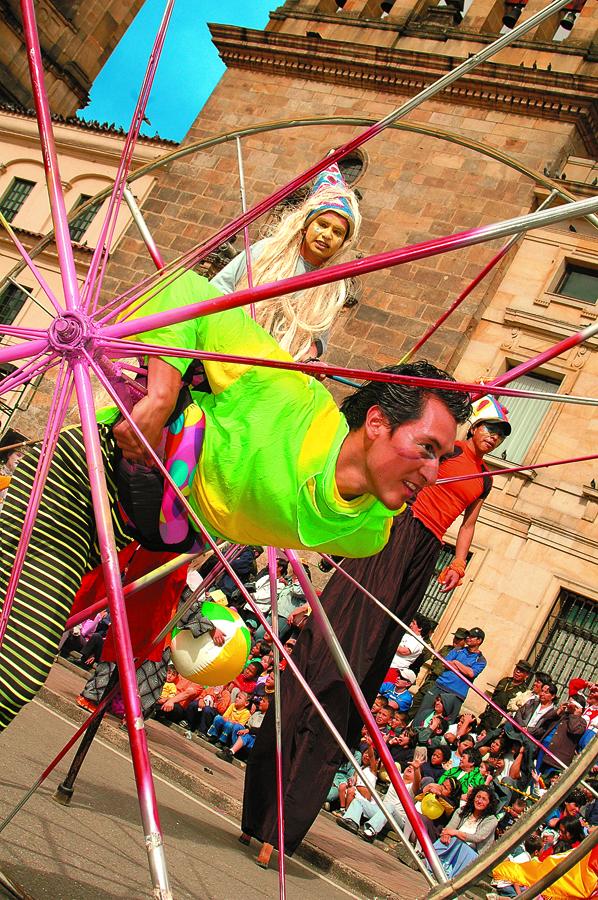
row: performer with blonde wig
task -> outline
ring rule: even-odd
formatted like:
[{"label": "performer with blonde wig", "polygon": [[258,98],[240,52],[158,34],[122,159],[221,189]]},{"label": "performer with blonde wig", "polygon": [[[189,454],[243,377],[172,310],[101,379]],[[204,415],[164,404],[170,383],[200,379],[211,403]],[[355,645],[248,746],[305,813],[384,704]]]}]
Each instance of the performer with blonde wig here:
[{"label": "performer with blonde wig", "polygon": [[[310,194],[299,206],[285,214],[267,237],[250,246],[253,285],[273,282],[304,273],[347,259],[359,233],[361,218],[355,194],[346,184],[338,167],[335,163],[318,177]],[[346,297],[346,282],[340,281],[282,297],[256,306],[257,322],[276,339],[281,346],[299,360],[319,356],[324,352],[328,333]],[[248,286],[246,256],[243,250],[210,282],[223,293],[230,293]]]}]

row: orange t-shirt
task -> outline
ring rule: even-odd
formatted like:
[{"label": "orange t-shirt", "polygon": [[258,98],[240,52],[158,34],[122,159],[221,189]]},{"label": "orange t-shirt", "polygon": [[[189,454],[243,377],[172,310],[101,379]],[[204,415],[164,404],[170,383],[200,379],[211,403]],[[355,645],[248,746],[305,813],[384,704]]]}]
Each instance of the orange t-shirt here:
[{"label": "orange t-shirt", "polygon": [[482,460],[479,459],[466,442],[455,441],[455,454],[449,459],[444,461],[439,468],[438,478],[452,477],[480,472],[482,477],[444,485],[433,485],[422,490],[411,507],[413,515],[441,541],[446,531],[453,521],[475,501],[488,495],[491,488],[491,478],[484,474],[488,471]]}]

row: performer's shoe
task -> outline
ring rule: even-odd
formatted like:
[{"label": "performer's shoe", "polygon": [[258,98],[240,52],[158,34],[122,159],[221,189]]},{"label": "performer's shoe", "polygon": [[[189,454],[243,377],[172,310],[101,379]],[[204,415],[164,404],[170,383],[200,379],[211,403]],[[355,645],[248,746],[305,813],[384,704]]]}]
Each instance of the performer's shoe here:
[{"label": "performer's shoe", "polygon": [[357,834],[359,830],[359,827],[357,823],[350,819],[344,818],[336,818],[336,824],[345,829],[355,834]]},{"label": "performer's shoe", "polygon": [[216,752],[216,756],[228,762],[233,762],[234,756],[230,749],[226,747],[224,747]]},{"label": "performer's shoe", "polygon": [[90,712],[95,712],[97,708],[97,704],[94,703],[86,698],[82,695],[77,695],[76,702],[79,707],[86,710]]},{"label": "performer's shoe", "polygon": [[251,836],[246,834],[247,833],[242,832],[238,839],[238,841],[242,844],[246,846],[249,846],[251,841]]},{"label": "performer's shoe", "polygon": [[325,801],[322,808],[323,808],[324,811],[330,812],[331,810],[331,804],[329,801]]},{"label": "performer's shoe", "polygon": [[256,859],[256,864],[262,868],[267,869],[268,867],[273,848],[271,844],[264,842],[262,846]]}]

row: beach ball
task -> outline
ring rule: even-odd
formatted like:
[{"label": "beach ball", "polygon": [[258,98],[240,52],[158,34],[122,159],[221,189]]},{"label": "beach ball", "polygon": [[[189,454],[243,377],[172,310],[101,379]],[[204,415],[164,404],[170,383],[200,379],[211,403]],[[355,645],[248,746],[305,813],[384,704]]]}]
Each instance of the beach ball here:
[{"label": "beach ball", "polygon": [[210,632],[195,638],[190,630],[174,628],[172,632],[171,651],[172,661],[179,674],[193,682],[206,687],[225,684],[235,679],[246,666],[251,646],[250,632],[243,620],[236,610],[205,600],[201,606],[201,615],[212,621],[215,627],[225,634],[225,642],[223,646],[216,646],[212,640]]}]

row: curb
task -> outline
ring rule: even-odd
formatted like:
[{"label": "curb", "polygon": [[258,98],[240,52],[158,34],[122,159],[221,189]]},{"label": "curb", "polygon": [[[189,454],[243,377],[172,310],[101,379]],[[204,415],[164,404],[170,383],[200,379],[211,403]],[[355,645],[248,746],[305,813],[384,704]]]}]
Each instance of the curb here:
[{"label": "curb", "polygon": [[[340,862],[333,855],[305,839],[295,853],[296,857],[316,868],[324,874],[335,879],[344,886],[354,891],[365,900],[403,900],[394,891],[369,878],[350,866]],[[174,763],[153,748],[148,741],[148,748],[153,770],[206,802],[216,809],[229,815],[240,822],[242,807],[241,802],[230,797],[204,780],[199,773],[193,773]],[[58,712],[76,725],[81,725],[88,717],[88,713],[61,694],[45,686],[40,689],[37,697],[40,702]],[[129,743],[127,734],[120,727],[104,719],[97,734],[107,743],[129,756]],[[198,741],[203,748],[215,752],[212,745]],[[74,665],[71,669],[81,675],[81,670]],[[204,766],[204,771],[210,774],[209,766]],[[185,730],[176,729],[181,736]],[[393,861],[400,862],[393,854]],[[386,853],[390,848],[382,846]]]}]

